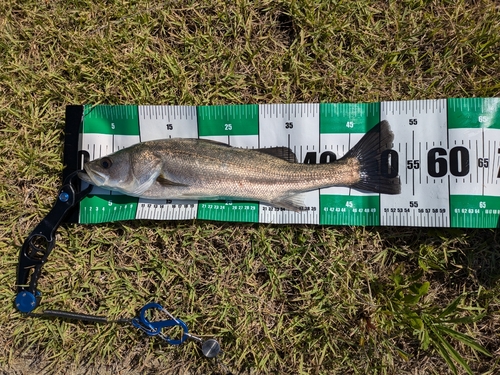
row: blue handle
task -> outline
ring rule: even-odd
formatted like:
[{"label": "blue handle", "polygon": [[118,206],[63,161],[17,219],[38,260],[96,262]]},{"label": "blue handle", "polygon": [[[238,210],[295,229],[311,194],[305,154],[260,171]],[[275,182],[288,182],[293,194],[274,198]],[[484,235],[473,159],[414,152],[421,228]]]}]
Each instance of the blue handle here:
[{"label": "blue handle", "polygon": [[22,291],[17,294],[15,301],[15,305],[18,310],[23,313],[30,313],[37,305],[40,298],[40,294],[38,291],[34,294],[28,291]]}]

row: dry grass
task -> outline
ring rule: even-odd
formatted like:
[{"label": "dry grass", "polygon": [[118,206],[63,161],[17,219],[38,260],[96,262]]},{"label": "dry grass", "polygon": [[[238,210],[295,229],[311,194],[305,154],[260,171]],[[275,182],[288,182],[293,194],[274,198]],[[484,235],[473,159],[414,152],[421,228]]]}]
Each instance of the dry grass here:
[{"label": "dry grass", "polygon": [[[76,1],[4,1],[0,3],[0,280],[1,365],[6,373],[24,374],[44,366],[46,373],[211,373],[218,369],[200,357],[193,342],[176,349],[149,339],[132,328],[116,325],[97,325],[23,317],[13,309],[17,255],[24,238],[50,208],[60,182],[64,110],[66,104],[95,103],[180,104],[258,103],[323,101],[347,102],[500,95],[500,9],[496,1],[291,1],[173,1],[151,4],[137,1],[97,3]],[[435,323],[449,302],[462,295],[453,315],[465,319],[445,325],[472,336],[493,354],[489,357],[474,351],[458,339],[449,340],[477,374],[500,373],[500,288],[499,284],[500,242],[498,231],[394,228],[349,228],[201,223],[124,222],[93,226],[70,226],[60,230],[56,247],[38,285],[43,293],[42,307],[129,318],[144,304],[155,299],[188,323],[193,333],[219,338],[225,352],[222,359],[234,373],[444,374],[452,372],[432,344],[426,349],[412,313]],[[427,281],[430,287],[413,305],[401,300]],[[18,358],[29,363],[36,359],[30,370]]]}]

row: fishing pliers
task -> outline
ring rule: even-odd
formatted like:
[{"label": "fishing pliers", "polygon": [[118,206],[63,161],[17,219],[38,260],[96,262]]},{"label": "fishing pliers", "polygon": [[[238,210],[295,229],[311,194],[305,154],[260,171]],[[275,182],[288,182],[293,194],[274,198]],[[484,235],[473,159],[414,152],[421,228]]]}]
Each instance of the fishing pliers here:
[{"label": "fishing pliers", "polygon": [[27,313],[31,312],[39,303],[42,295],[37,290],[37,282],[41,272],[42,267],[50,254],[55,244],[55,233],[62,222],[84,197],[88,195],[92,189],[92,184],[80,191],[79,186],[79,180],[77,176],[79,171],[75,171],[66,177],[58,193],[57,199],[51,211],[47,214],[26,239],[23,244],[20,251],[17,272],[17,295],[15,299],[15,306],[20,312]]}]

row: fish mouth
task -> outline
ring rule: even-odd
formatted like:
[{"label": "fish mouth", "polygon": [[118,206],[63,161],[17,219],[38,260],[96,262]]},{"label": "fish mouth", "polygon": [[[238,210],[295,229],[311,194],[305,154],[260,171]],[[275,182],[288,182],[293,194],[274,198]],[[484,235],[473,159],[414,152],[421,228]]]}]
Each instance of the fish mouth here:
[{"label": "fish mouth", "polygon": [[90,184],[98,186],[102,186],[106,181],[107,177],[98,172],[88,170],[84,165],[84,170],[78,172],[78,176],[81,180]]}]

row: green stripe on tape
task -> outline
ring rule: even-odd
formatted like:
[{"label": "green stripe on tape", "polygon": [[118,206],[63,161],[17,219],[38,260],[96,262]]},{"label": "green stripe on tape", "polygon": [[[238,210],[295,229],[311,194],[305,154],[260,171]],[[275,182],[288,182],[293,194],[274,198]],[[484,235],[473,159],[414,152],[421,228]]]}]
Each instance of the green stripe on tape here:
[{"label": "green stripe on tape", "polygon": [[83,199],[80,204],[80,223],[85,224],[101,223],[114,221],[135,219],[138,205],[138,198],[122,195],[107,195],[103,196],[97,195],[92,195]]},{"label": "green stripe on tape", "polygon": [[500,98],[452,98],[448,100],[448,129],[461,128],[493,128],[500,129]]},{"label": "green stripe on tape", "polygon": [[246,222],[259,222],[259,204],[255,202],[229,201],[218,201],[202,200],[204,201],[199,201],[198,206],[197,218],[199,219],[223,221]]},{"label": "green stripe on tape", "polygon": [[451,221],[451,227],[467,228],[491,228],[500,227],[500,197],[488,196],[450,195]]},{"label": "green stripe on tape", "polygon": [[[318,154],[317,142],[333,149],[336,144],[335,135],[341,135],[340,140],[350,133],[364,134],[379,122],[382,109],[388,104],[393,110],[391,124],[397,141],[391,155],[399,155],[402,166],[411,167],[413,175],[399,171],[402,178],[410,176],[403,186],[401,195],[394,198],[399,202],[416,200],[422,193],[420,187],[432,186],[434,178],[444,178],[452,174],[451,184],[457,184],[458,190],[448,187],[448,191],[464,194],[450,197],[450,217],[446,216],[446,224],[454,227],[491,228],[500,226],[500,198],[492,196],[465,196],[470,191],[495,195],[495,184],[499,184],[500,144],[496,132],[500,132],[500,98],[466,98],[462,99],[447,99],[447,126],[450,131],[431,129],[436,124],[435,101],[421,101],[374,103],[321,103],[310,107],[320,111],[318,117],[316,112],[303,111],[300,105],[236,105],[200,106],[190,110],[189,131],[181,131],[175,136],[194,136],[198,130],[199,136],[213,136],[214,140],[230,141],[229,137],[253,135],[252,141],[262,140],[267,131],[263,126],[285,125],[291,116],[302,117],[292,131],[276,131],[276,135],[283,137],[281,142],[288,145],[301,155]],[[91,133],[85,139],[85,151],[98,155],[106,150],[120,149],[140,140],[137,106],[85,105],[82,133]],[[383,199],[381,208],[379,196],[348,196],[320,195],[320,223],[328,225],[379,225],[385,218],[385,210],[400,210],[387,200]],[[80,214],[82,223],[134,219],[137,202],[135,198],[118,198],[114,196],[90,197],[82,202]],[[225,202],[202,201],[197,207],[198,219],[256,222],[263,218],[256,202],[235,202],[230,205]],[[153,120],[147,125],[152,137],[167,137],[171,134],[165,131],[164,115],[177,116],[170,106],[160,106],[147,115]],[[429,134],[423,141],[414,137],[416,130],[423,133],[428,130]],[[418,128],[406,128],[409,119],[418,120]],[[431,155],[436,150],[440,151],[425,163],[425,154]],[[266,117],[266,112],[273,113],[271,121]],[[409,217],[410,213],[404,211],[401,215]],[[122,202],[109,199],[127,199]],[[439,175],[434,170],[439,165]],[[432,206],[426,210],[438,210]],[[445,118],[439,117],[440,124]],[[420,200],[427,202],[423,195]]]},{"label": "green stripe on tape", "polygon": [[331,133],[364,133],[368,131],[380,121],[380,103],[320,103],[320,133],[324,134]]},{"label": "green stripe on tape", "polygon": [[139,135],[138,107],[135,105],[99,105],[95,106],[89,105],[84,105],[83,132],[86,133],[93,133],[117,135]]},{"label": "green stripe on tape", "polygon": [[320,195],[320,224],[333,225],[371,225],[376,226],[380,225],[380,200],[379,196],[349,196],[327,195]]},{"label": "green stripe on tape", "polygon": [[218,136],[241,135],[258,135],[259,118],[258,109],[258,105],[228,105],[206,106],[201,106],[197,107],[197,112],[199,131],[199,136]]}]

